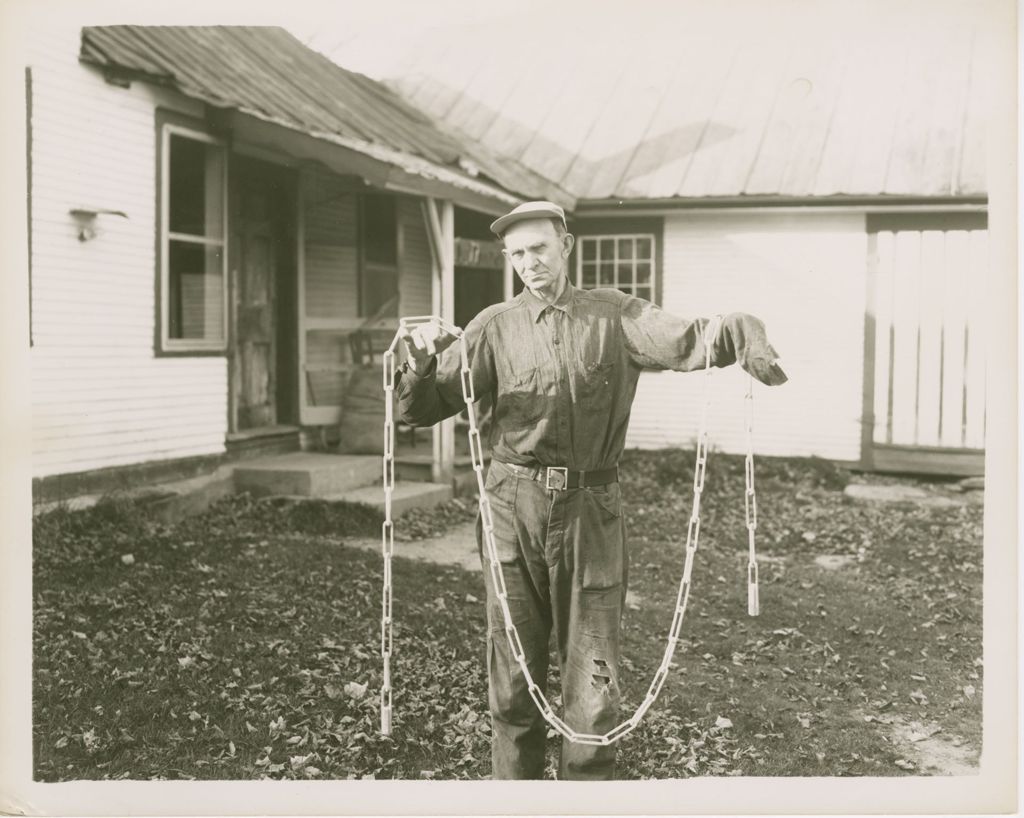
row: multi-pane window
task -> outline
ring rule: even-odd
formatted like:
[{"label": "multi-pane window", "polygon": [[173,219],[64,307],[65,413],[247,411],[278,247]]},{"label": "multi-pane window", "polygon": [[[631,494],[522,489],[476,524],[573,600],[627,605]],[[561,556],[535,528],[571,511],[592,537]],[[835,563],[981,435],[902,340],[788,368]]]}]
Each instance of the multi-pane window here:
[{"label": "multi-pane window", "polygon": [[226,152],[223,143],[205,134],[175,125],[165,124],[161,132],[161,322],[162,348],[166,351],[220,351],[226,348],[227,301],[226,270]]},{"label": "multi-pane window", "polygon": [[654,289],[655,243],[653,234],[620,234],[616,235],[580,236],[577,254],[577,285],[583,288],[614,287],[633,295],[654,301]]}]

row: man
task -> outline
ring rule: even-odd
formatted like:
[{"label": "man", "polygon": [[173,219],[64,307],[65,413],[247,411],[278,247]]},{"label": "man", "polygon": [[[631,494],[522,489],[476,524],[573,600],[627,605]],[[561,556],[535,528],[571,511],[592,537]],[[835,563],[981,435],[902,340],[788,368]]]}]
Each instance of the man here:
[{"label": "man", "polygon": [[[544,689],[547,672],[549,637],[554,632],[561,675],[565,722],[577,732],[603,734],[619,723],[619,628],[627,581],[627,559],[617,471],[639,374],[645,368],[686,371],[705,368],[704,319],[682,320],[648,302],[614,289],[579,290],[568,281],[567,264],[574,243],[561,208],[549,202],[527,202],[490,225],[526,289],[512,300],[485,308],[465,329],[475,395],[494,394],[487,491],[493,514],[495,543],[507,586],[508,605],[521,639],[532,678]],[[506,641],[502,616],[488,569],[484,571],[487,595],[489,704],[492,718],[492,770],[494,779],[542,778],[546,727]],[[398,389],[401,418],[411,425],[431,425],[460,411],[463,405],[457,338],[430,323],[402,335],[409,356]],[[776,385],[786,380],[758,319],[738,313],[727,316],[711,352],[711,365],[724,366],[737,361],[762,382]],[[614,775],[615,748],[563,742],[559,770],[561,779],[609,779]],[[476,534],[486,561],[480,519]]]}]

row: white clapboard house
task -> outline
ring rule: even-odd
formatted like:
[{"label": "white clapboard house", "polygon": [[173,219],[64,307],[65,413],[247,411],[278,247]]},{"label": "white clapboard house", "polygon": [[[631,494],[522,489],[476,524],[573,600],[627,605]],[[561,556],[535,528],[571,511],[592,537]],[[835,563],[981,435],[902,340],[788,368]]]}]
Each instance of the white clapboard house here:
[{"label": "white clapboard house", "polygon": [[[818,456],[874,469],[967,474],[982,471],[985,422],[984,308],[987,256],[984,111],[986,19],[985,7],[811,4],[679,4],[637,3],[626,19],[547,10],[545,26],[526,14],[419,31],[392,49],[380,48],[382,33],[333,45],[326,33],[316,41],[323,50],[381,79],[462,137],[546,178],[572,200],[573,230],[580,238],[575,270],[579,286],[622,286],[684,316],[743,310],[763,317],[792,381],[778,390],[756,389],[755,446],[765,454]],[[641,377],[627,444],[647,448],[693,442],[702,392],[694,377],[652,372]],[[727,451],[742,451],[743,375],[725,371],[716,379],[712,442]]]},{"label": "white clapboard house", "polygon": [[[249,459],[302,450],[365,452],[365,428],[346,423],[363,411],[399,315],[434,313],[463,324],[482,306],[512,294],[515,283],[486,227],[494,215],[527,198],[549,198],[566,206],[579,239],[573,265],[579,286],[622,286],[684,316],[746,309],[764,318],[792,381],[780,390],[756,389],[755,446],[763,454],[823,457],[869,468],[977,474],[982,468],[984,425],[984,328],[979,320],[986,276],[986,203],[974,28],[945,21],[906,39],[893,32],[849,49],[847,37],[794,36],[784,44],[677,31],[670,50],[640,39],[617,45],[574,38],[559,49],[539,49],[526,69],[482,36],[430,37],[408,45],[382,82],[345,70],[280,29],[243,27],[54,27],[36,33],[26,76],[30,163],[30,260],[34,483],[40,500],[201,474]],[[643,447],[690,444],[695,436],[702,378],[650,371],[641,380],[627,443]],[[432,432],[400,430],[400,474],[447,484],[466,461],[462,429],[453,421]],[[716,372],[712,436],[719,450],[741,451],[743,376]],[[379,481],[379,457],[364,457],[365,482]]]},{"label": "white clapboard house", "polygon": [[[41,501],[161,480],[193,478],[246,458],[334,447],[366,456],[348,463],[356,478],[335,479],[322,461],[295,459],[274,474],[285,482],[261,488],[282,493],[327,493],[380,479],[380,457],[369,456],[382,446],[381,354],[396,332],[398,315],[440,314],[459,321],[511,291],[511,276],[486,225],[527,196],[559,195],[535,174],[493,160],[483,150],[470,154],[384,85],[339,67],[282,29],[255,27],[59,27],[36,31],[26,81],[29,133],[31,338],[35,495]],[[401,430],[401,472],[430,481],[450,482],[457,454],[453,421],[437,432]],[[374,407],[380,415],[346,434],[346,404],[364,421]],[[364,405],[348,399],[355,388]]]}]

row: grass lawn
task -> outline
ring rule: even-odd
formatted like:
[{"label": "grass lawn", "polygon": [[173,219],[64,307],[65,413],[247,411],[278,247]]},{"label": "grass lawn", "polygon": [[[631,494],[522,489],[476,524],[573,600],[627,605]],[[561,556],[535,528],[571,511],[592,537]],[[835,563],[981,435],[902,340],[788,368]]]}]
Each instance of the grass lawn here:
[{"label": "grass lawn", "polygon": [[[143,509],[112,501],[83,512],[55,512],[36,520],[34,536],[34,762],[36,779],[485,778],[490,770],[484,653],[485,633],[482,576],[450,566],[395,559],[395,723],[392,738],[378,736],[380,555],[345,544],[379,532],[379,519],[372,510],[315,505],[281,508],[240,495],[174,527],[149,525]],[[708,775],[899,775],[936,773],[975,763],[981,746],[981,504],[899,508],[849,504],[841,492],[849,475],[817,461],[763,458],[757,461],[762,613],[747,618],[742,457],[711,455],[691,599],[675,661],[661,696],[640,727],[618,745],[622,779]],[[624,623],[623,707],[633,712],[661,660],[679,579],[692,491],[692,451],[627,452],[622,475],[631,552],[630,604]],[[399,529],[421,537],[473,516],[473,509],[454,503],[439,511],[400,518]]]}]

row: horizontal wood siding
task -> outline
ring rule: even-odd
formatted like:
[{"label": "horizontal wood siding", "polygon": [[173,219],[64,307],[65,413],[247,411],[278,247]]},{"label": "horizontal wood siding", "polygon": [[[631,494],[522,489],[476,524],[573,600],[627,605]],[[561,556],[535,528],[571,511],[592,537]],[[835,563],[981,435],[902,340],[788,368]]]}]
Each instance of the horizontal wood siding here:
[{"label": "horizontal wood siding", "polygon": [[404,316],[430,314],[432,309],[431,287],[432,271],[432,257],[419,199],[403,195],[399,200],[398,213],[402,242],[402,254],[399,284],[400,314]]},{"label": "horizontal wood siding", "polygon": [[[33,44],[32,189],[33,428],[34,476],[39,477],[143,462],[223,452],[227,423],[227,371],[224,357],[157,358],[154,354],[156,145],[155,110],[158,106],[200,116],[201,108],[171,93],[136,83],[126,90],[106,83],[99,72],[78,63],[79,28],[54,26],[35,33]],[[100,214],[93,223],[98,235],[83,243],[69,210],[81,207],[121,210],[128,218]]]},{"label": "horizontal wood siding", "polygon": [[[763,319],[791,381],[772,390],[755,382],[755,452],[783,456],[817,456],[840,460],[858,460],[860,456],[867,240],[863,215],[768,215],[718,214],[669,217],[665,220],[664,309],[687,318],[739,311],[751,313]],[[692,446],[697,434],[704,387],[703,372],[683,374],[668,372],[641,375],[626,445],[641,447]],[[727,452],[745,451],[743,407],[748,375],[737,367],[714,371],[709,428],[712,448]]]},{"label": "horizontal wood siding", "polygon": [[343,180],[333,174],[319,173],[309,177],[305,206],[305,315],[310,318],[353,319],[358,318],[358,246],[357,195],[347,190]]}]

